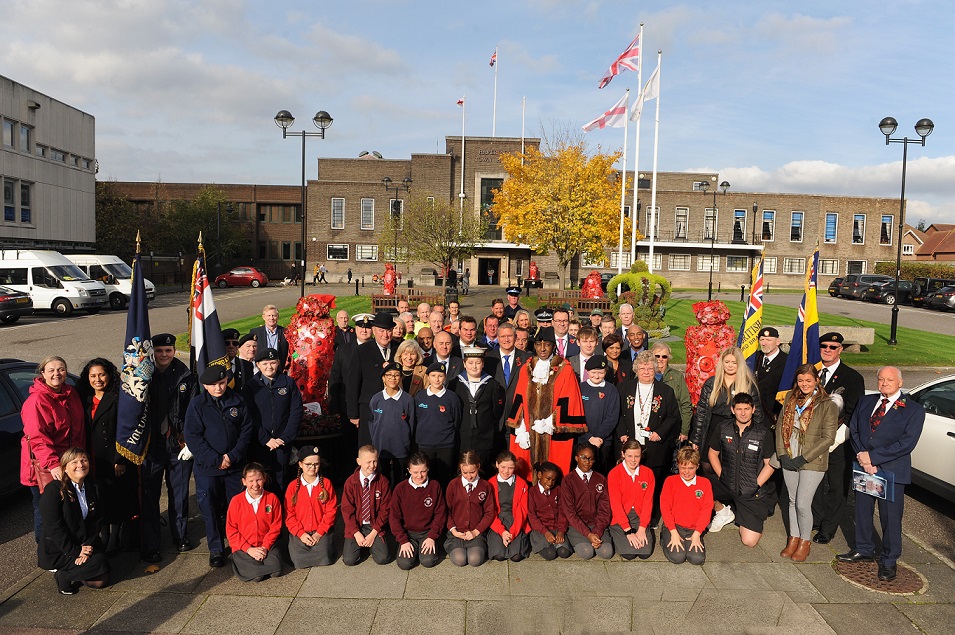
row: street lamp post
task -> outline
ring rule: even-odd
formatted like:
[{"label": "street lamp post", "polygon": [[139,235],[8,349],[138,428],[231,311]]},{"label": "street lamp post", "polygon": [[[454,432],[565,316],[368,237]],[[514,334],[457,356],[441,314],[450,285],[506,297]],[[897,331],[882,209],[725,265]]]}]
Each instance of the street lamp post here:
[{"label": "street lamp post", "polygon": [[893,117],[884,117],[878,126],[885,137],[886,146],[892,143],[903,143],[903,157],[898,232],[896,274],[895,279],[895,301],[892,306],[891,323],[889,345],[896,345],[899,308],[899,293],[902,250],[902,241],[904,229],[906,169],[907,165],[907,148],[909,143],[917,143],[924,147],[926,139],[934,130],[934,123],[929,119],[925,118],[921,119],[915,124],[914,128],[919,137],[918,139],[901,138],[890,138],[899,125]]},{"label": "street lamp post", "polygon": [[756,244],[756,231],[757,223],[758,203],[754,201],[752,208],[753,214],[752,242],[755,247]]},{"label": "street lamp post", "polygon": [[392,223],[393,237],[393,262],[396,274],[398,270],[397,257],[397,248],[399,225],[401,221],[401,202],[398,196],[400,191],[403,190],[410,192],[410,187],[413,180],[409,177],[405,177],[400,184],[395,182],[387,176],[382,179],[387,193],[393,189],[395,193],[395,197],[391,204],[390,214]]},{"label": "street lamp post", "polygon": [[[216,244],[218,265],[218,273],[221,274],[223,269],[221,238],[221,223],[222,201],[217,202],[217,233],[216,231],[217,240]],[[234,210],[233,203],[226,203],[226,209],[227,215],[231,215]]]},{"label": "street lamp post", "polygon": [[332,125],[334,119],[325,111],[320,111],[316,113],[312,120],[320,132],[309,132],[305,130],[297,132],[289,132],[288,128],[294,123],[295,119],[288,110],[280,110],[274,118],[275,124],[282,129],[283,139],[290,137],[301,136],[302,141],[301,162],[301,212],[302,216],[301,241],[301,259],[300,263],[301,285],[300,298],[305,296],[305,268],[307,260],[306,255],[307,201],[306,168],[306,137],[312,136],[324,139],[326,129]]},{"label": "street lamp post", "polygon": [[[715,244],[717,215],[717,207],[716,200],[717,190],[714,188],[713,197],[713,214],[714,214],[710,228],[710,240],[711,244],[709,270],[708,296],[707,300],[711,302],[712,298],[713,266],[715,253]],[[725,195],[726,191],[731,185],[725,180],[719,184],[719,189],[721,189]],[[698,185],[705,194],[709,187],[708,181],[703,181]],[[704,218],[704,229],[706,231],[705,222]]]}]

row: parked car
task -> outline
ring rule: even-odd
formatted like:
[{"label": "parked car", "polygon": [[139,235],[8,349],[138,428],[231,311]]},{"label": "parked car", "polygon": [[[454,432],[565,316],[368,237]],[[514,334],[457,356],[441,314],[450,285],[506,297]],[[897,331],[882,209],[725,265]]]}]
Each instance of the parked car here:
[{"label": "parked car", "polygon": [[[886,283],[870,285],[861,296],[863,300],[891,305],[895,304],[896,301],[895,280]],[[906,304],[911,303],[914,284],[910,281],[900,279],[899,284],[898,301],[902,304]]]},{"label": "parked car", "polygon": [[23,315],[32,315],[34,311],[33,302],[29,294],[25,292],[18,291],[4,286],[0,286],[0,322],[7,324],[15,323]]},{"label": "parked car", "polygon": [[837,277],[829,284],[828,292],[831,297],[839,297],[839,288],[843,280],[843,277]]},{"label": "parked car", "polygon": [[955,461],[951,460],[955,452],[955,374],[946,377],[933,380],[914,389],[910,392],[911,399],[921,404],[926,410],[926,417],[922,433],[912,456],[913,479],[914,483],[955,503]]},{"label": "parked car", "polygon": [[218,276],[215,280],[215,284],[220,288],[225,288],[229,286],[250,286],[254,288],[267,285],[269,280],[267,275],[261,271],[253,267],[238,267]]},{"label": "parked car", "polygon": [[870,285],[887,282],[894,279],[882,274],[849,274],[844,277],[839,289],[839,295],[851,299],[860,299],[863,293]]},{"label": "parked car", "polygon": [[[23,403],[29,395],[29,390],[36,376],[36,363],[10,358],[0,360],[0,496],[6,496],[17,491],[22,487],[19,476],[20,464],[21,440],[23,434],[23,425],[20,414]],[[78,378],[74,375],[69,374],[67,382],[74,386]]]},{"label": "parked car", "polygon": [[947,286],[933,292],[925,298],[924,306],[931,309],[948,310],[955,308],[955,286]]},{"label": "parked car", "polygon": [[947,286],[955,286],[955,280],[924,277],[915,277],[914,282],[915,288],[913,292],[912,302],[913,306],[920,307],[924,306],[927,296],[941,288]]}]

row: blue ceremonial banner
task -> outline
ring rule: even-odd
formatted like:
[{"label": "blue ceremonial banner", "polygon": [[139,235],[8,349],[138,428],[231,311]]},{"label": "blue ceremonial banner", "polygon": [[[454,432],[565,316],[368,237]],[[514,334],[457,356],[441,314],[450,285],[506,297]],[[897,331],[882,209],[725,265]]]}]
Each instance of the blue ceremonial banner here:
[{"label": "blue ceremonial banner", "polygon": [[205,270],[205,254],[200,235],[197,258],[193,272],[192,287],[190,345],[192,370],[199,376],[209,365],[220,365],[230,367],[212,293]]},{"label": "blue ceremonial banner", "polygon": [[756,355],[759,350],[759,334],[762,327],[763,295],[764,288],[763,277],[763,259],[752,269],[751,286],[749,300],[738,337],[737,345],[742,351],[750,370],[755,370]]},{"label": "blue ceremonial banner", "polygon": [[121,389],[119,393],[116,448],[118,452],[136,465],[141,465],[147,452],[149,440],[148,423],[149,399],[149,387],[155,368],[155,363],[148,316],[147,301],[137,235],[137,252],[133,261],[130,297],[121,371]]},{"label": "blue ceremonial banner", "polygon": [[794,331],[793,338],[787,360],[778,390],[787,391],[791,389],[794,383],[796,370],[801,364],[810,363],[818,365],[821,361],[819,335],[819,322],[817,304],[817,277],[819,257],[818,244],[808,262],[809,266],[806,276],[803,298],[798,310]]}]

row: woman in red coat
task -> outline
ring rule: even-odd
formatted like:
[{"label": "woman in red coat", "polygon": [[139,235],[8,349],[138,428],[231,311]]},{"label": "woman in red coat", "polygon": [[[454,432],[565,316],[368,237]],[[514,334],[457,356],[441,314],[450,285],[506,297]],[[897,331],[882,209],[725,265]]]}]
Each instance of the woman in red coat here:
[{"label": "woman in red coat", "polygon": [[30,389],[30,393],[21,410],[24,436],[21,442],[21,483],[31,489],[33,496],[35,540],[39,543],[40,538],[41,520],[39,506],[41,487],[37,480],[32,460],[36,459],[40,468],[48,472],[54,481],[61,480],[62,473],[59,456],[72,447],[86,449],[83,403],[76,390],[67,383],[67,366],[62,357],[50,356],[41,361],[37,368],[37,377]]},{"label": "woman in red coat", "polygon": [[318,446],[301,447],[298,454],[299,477],[290,483],[285,494],[285,522],[289,532],[289,554],[295,568],[332,565],[333,561],[333,530],[338,508],[338,502],[332,482],[320,474],[321,460]]},{"label": "woman in red coat", "polygon": [[273,549],[282,529],[282,511],[280,501],[274,493],[264,490],[267,478],[265,468],[260,464],[251,461],[243,470],[242,483],[246,489],[230,501],[226,517],[226,532],[232,552],[233,570],[241,580],[260,582],[273,576],[281,576],[287,571],[278,549]]}]

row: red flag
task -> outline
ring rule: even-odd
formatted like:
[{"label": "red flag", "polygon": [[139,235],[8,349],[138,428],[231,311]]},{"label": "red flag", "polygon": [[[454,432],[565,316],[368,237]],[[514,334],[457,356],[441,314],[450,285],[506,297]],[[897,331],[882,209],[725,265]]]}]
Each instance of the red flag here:
[{"label": "red flag", "polygon": [[639,34],[628,47],[615,61],[600,81],[598,88],[601,89],[608,85],[614,76],[625,70],[638,71],[637,65],[639,60]]},{"label": "red flag", "polygon": [[490,59],[489,66],[494,67],[496,63],[497,57],[497,51],[495,48],[495,52],[492,55]]},{"label": "red flag", "polygon": [[463,106],[465,102],[465,100],[463,97],[456,101],[458,106]]},{"label": "red flag", "polygon": [[588,132],[599,128],[612,127],[624,127],[627,123],[627,102],[629,93],[625,93],[625,95],[613,106],[600,117],[595,119],[583,126],[583,131]]}]

